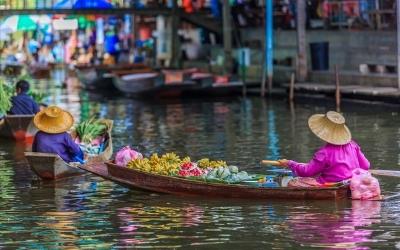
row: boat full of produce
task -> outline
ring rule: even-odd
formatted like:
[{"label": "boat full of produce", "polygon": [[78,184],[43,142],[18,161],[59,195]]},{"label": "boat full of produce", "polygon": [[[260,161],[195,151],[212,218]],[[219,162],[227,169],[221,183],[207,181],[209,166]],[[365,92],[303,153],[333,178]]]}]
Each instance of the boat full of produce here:
[{"label": "boat full of produce", "polygon": [[76,125],[71,134],[84,153],[86,159],[77,159],[77,162],[72,163],[68,163],[62,160],[58,155],[54,154],[31,152],[25,152],[25,155],[32,170],[41,178],[47,180],[52,180],[79,175],[86,172],[78,167],[81,165],[88,165],[96,163],[102,163],[110,159],[113,153],[113,150],[111,133],[114,121],[105,119],[101,120],[91,119],[89,120],[83,121]]},{"label": "boat full of produce", "polygon": [[114,161],[110,162],[106,162],[106,167],[102,164],[96,164],[89,166],[82,166],[86,170],[103,177],[129,187],[142,189],[155,192],[179,195],[234,198],[255,199],[343,199],[348,197],[348,185],[344,184],[339,184],[335,186],[325,187],[301,188],[284,187],[282,183],[287,182],[287,177],[271,176],[267,176],[264,174],[250,174],[236,166],[230,165],[221,160],[211,160],[206,158],[195,161],[188,156],[180,158],[176,153],[168,153],[161,155],[155,154],[145,157],[140,153],[133,150],[128,147],[125,147],[117,153]]}]

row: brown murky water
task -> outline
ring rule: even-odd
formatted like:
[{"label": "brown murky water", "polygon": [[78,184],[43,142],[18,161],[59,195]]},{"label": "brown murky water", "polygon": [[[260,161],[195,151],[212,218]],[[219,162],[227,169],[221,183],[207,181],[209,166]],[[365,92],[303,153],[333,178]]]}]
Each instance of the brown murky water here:
[{"label": "brown murky water", "polygon": [[[400,248],[400,198],[384,202],[336,201],[258,201],[190,198],[156,194],[135,190],[130,190],[90,174],[57,182],[43,182],[38,180],[30,170],[23,157],[24,145],[1,140],[0,148],[0,248],[41,249],[66,248],[100,249],[121,248],[186,248],[190,247],[212,249],[297,249],[301,247],[329,249],[387,249]],[[57,88],[52,85],[49,103],[56,103],[72,111],[77,118],[93,115],[115,119],[115,150],[128,143],[144,153],[174,151],[181,155],[189,155],[195,159],[202,157],[221,158],[253,173],[268,173],[268,169],[257,164],[260,159],[284,157],[306,162],[322,143],[309,132],[306,124],[308,116],[316,112],[325,112],[330,106],[311,104],[299,104],[291,111],[284,101],[255,98],[236,98],[213,100],[142,101],[118,97],[107,98],[89,95],[72,87],[65,89]],[[369,105],[349,104],[342,108],[354,136],[375,168],[386,169],[400,169],[400,123],[399,111],[394,108],[377,108]],[[379,178],[383,189],[388,193],[400,192],[399,178]]]}]

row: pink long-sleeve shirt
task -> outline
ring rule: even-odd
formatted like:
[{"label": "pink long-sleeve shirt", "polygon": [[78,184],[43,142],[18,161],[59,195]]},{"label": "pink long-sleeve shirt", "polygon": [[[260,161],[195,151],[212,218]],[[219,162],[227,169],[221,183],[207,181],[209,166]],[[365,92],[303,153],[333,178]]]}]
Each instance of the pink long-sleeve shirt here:
[{"label": "pink long-sleeve shirt", "polygon": [[303,177],[316,177],[317,181],[322,184],[328,182],[337,182],[352,178],[352,171],[357,167],[367,170],[369,169],[370,164],[362,152],[359,146],[356,142],[352,141],[344,145],[339,145],[327,144],[318,150],[315,154],[312,160],[308,163],[300,163],[290,160],[288,163],[289,168],[293,171],[296,176]]}]

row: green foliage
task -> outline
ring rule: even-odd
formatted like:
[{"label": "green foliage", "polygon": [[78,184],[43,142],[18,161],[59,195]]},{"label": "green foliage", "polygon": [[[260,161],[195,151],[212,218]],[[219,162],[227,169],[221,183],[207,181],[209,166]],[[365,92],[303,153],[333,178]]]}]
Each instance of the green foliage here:
[{"label": "green foliage", "polygon": [[36,103],[43,103],[45,98],[48,96],[48,95],[40,91],[34,89],[30,89],[28,93],[28,95],[29,95],[34,99]]},{"label": "green foliage", "polygon": [[0,114],[5,114],[10,110],[12,105],[11,102],[11,98],[13,95],[13,91],[11,90],[10,92],[10,87],[6,85],[4,79],[0,78]]},{"label": "green foliage", "polygon": [[76,126],[76,130],[77,134],[83,143],[87,144],[97,137],[102,135],[106,132],[107,128],[107,126],[94,118],[92,118],[89,120],[82,121]]}]

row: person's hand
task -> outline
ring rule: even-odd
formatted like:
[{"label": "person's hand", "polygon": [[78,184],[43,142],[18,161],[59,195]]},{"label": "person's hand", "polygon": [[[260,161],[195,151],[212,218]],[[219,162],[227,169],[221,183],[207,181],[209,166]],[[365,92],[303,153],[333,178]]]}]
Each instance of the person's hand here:
[{"label": "person's hand", "polygon": [[281,164],[279,165],[283,167],[288,167],[289,160],[285,159],[281,159],[277,161]]}]

